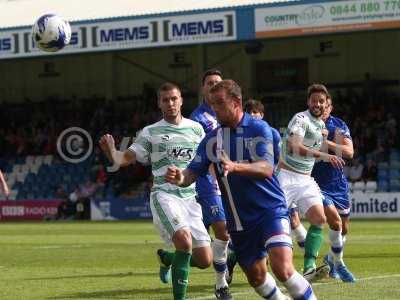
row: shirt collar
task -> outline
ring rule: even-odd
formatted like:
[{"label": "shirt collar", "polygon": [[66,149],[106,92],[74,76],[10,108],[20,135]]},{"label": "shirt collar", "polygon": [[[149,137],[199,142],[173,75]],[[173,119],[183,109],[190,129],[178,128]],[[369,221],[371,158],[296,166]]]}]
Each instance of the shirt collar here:
[{"label": "shirt collar", "polygon": [[325,124],[328,124],[333,122],[333,119],[331,115],[330,115],[326,121],[325,120]]},{"label": "shirt collar", "polygon": [[214,116],[215,116],[215,112],[212,110],[211,106],[206,103],[205,100],[204,100],[202,104],[204,110]]},{"label": "shirt collar", "polygon": [[250,120],[252,118],[248,113],[244,112],[244,114],[242,118],[237,127],[245,127],[249,126]]}]

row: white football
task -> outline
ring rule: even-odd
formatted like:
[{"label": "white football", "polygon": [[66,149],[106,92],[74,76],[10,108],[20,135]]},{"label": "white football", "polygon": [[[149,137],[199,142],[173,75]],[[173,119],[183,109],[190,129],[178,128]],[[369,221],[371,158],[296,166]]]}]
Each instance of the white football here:
[{"label": "white football", "polygon": [[34,24],[32,30],[32,38],[38,48],[44,51],[49,52],[54,52],[58,51],[62,49],[67,45],[68,45],[71,39],[71,28],[68,22],[61,17],[55,14],[45,14],[38,19]]}]

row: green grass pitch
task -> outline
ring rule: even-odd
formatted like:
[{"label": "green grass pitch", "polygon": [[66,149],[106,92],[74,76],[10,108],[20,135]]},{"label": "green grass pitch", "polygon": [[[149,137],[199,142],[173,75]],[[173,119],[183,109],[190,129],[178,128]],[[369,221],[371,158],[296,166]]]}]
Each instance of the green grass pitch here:
[{"label": "green grass pitch", "polygon": [[[163,245],[150,221],[144,222],[93,222],[5,223],[0,224],[0,299],[50,299],[54,300],[73,299],[171,299],[171,286],[161,284],[158,278],[158,266],[155,256],[155,250]],[[335,300],[356,299],[367,300],[400,299],[400,221],[353,221],[345,252],[345,261],[359,280],[354,284],[347,284],[328,279],[313,285],[319,299]],[[188,299],[214,299],[213,294],[214,275],[212,268],[205,270],[191,269]],[[242,272],[237,267],[231,288],[236,300],[260,299],[246,282]],[[299,269],[302,262],[299,252],[295,251],[295,263]],[[329,248],[325,242],[321,255]]]}]

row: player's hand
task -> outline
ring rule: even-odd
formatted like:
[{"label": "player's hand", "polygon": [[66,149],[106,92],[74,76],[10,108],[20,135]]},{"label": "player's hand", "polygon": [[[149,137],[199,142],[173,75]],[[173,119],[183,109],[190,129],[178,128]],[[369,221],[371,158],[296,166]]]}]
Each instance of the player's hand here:
[{"label": "player's hand", "polygon": [[326,140],[328,137],[329,131],[326,129],[322,129],[321,133],[324,140]]},{"label": "player's hand", "polygon": [[174,184],[179,186],[179,185],[183,183],[184,175],[183,177],[182,170],[174,166],[169,166],[171,167],[168,167],[167,171],[164,177],[167,182]]},{"label": "player's hand", "polygon": [[10,193],[10,191],[7,185],[6,184],[3,188],[3,192],[7,199],[9,197]]},{"label": "player's hand", "polygon": [[236,164],[230,160],[230,159],[224,151],[221,151],[221,154],[220,159],[221,165],[223,169],[224,175],[225,177],[230,173],[234,172]]},{"label": "player's hand", "polygon": [[332,164],[332,166],[338,169],[342,169],[344,167],[345,163],[345,161],[340,157],[333,155],[328,155],[327,157],[328,161]]},{"label": "player's hand", "polygon": [[106,153],[110,153],[111,151],[115,149],[115,142],[113,136],[109,134],[104,134],[100,139],[99,144],[102,151]]}]

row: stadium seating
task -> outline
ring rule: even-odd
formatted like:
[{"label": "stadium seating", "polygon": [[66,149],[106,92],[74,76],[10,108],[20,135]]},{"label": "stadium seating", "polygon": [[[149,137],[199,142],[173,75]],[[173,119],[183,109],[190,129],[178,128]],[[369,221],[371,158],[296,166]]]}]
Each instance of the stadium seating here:
[{"label": "stadium seating", "polygon": [[[6,166],[2,169],[9,171],[4,173],[7,183],[11,190],[9,199],[54,199],[56,190],[61,184],[67,193],[73,192],[77,186],[87,180],[92,166],[92,157],[78,164],[74,164],[62,162],[55,162],[52,155],[44,156],[28,156],[24,158],[15,159],[15,163],[11,166]],[[110,189],[107,193],[112,194],[114,190]],[[5,198],[3,195],[0,200]]]}]

